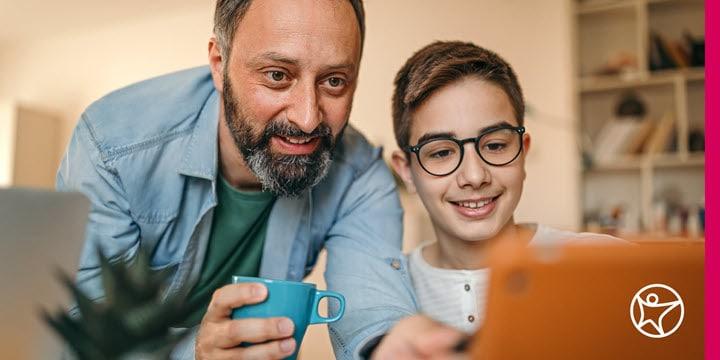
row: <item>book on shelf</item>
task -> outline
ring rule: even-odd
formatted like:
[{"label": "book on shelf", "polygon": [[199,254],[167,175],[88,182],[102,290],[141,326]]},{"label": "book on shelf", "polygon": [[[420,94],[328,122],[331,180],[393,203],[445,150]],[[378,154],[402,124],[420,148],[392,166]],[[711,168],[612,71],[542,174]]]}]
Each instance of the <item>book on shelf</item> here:
[{"label": "book on shelf", "polygon": [[[669,39],[658,32],[652,31],[650,35],[649,50],[649,66],[650,70],[657,70],[677,68],[686,68],[690,66],[694,63],[691,53],[692,49],[688,49],[682,42]],[[690,43],[688,46],[692,46]]]},{"label": "book on shelf", "polygon": [[656,125],[655,121],[649,118],[644,119],[640,121],[632,135],[628,138],[627,144],[624,150],[627,154],[635,155],[639,155],[643,153],[644,146],[648,141]]},{"label": "book on shelf", "polygon": [[599,132],[595,139],[594,152],[594,160],[599,163],[606,163],[614,161],[620,157],[636,154],[638,150],[645,142],[648,135],[652,128],[652,122],[648,119],[632,117],[621,117],[619,118],[613,118],[606,122]]},{"label": "book on shelf", "polygon": [[646,143],[644,147],[643,152],[647,154],[658,154],[666,151],[673,141],[674,128],[674,119],[672,113],[666,112],[659,121]]}]

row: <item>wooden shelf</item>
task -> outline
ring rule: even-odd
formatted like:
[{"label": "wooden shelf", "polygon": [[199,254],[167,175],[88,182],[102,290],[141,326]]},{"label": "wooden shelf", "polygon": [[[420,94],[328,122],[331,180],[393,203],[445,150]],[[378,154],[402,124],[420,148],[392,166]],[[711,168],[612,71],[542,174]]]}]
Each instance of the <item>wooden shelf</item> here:
[{"label": "wooden shelf", "polygon": [[585,170],[589,173],[603,173],[607,172],[630,171],[638,171],[642,167],[644,159],[639,156],[629,156],[621,156],[611,161],[595,162],[592,168]]},{"label": "wooden shelf", "polygon": [[674,84],[678,79],[682,81],[704,81],[705,77],[705,68],[697,68],[676,69],[657,71],[646,73],[634,73],[621,76],[620,75],[604,76],[584,76],[579,79],[581,93],[608,91],[626,89],[631,88]]},{"label": "wooden shelf", "polygon": [[704,153],[692,153],[687,155],[679,154],[663,154],[655,156],[651,159],[653,166],[659,168],[673,168],[696,167],[703,167],[705,164],[705,158]]},{"label": "wooden shelf", "polygon": [[586,3],[578,5],[576,10],[577,14],[582,15],[587,15],[601,13],[616,10],[628,10],[633,8],[637,3],[637,1],[629,0],[607,0],[603,1],[599,0],[595,0],[593,1],[589,1]]},{"label": "wooden shelf", "polygon": [[650,5],[693,5],[702,4],[705,2],[702,0],[646,0],[649,6]]},{"label": "wooden shelf", "polygon": [[657,168],[684,168],[703,167],[705,164],[705,158],[704,153],[699,153],[679,154],[662,154],[638,156],[621,156],[611,161],[595,163],[592,168],[585,170],[590,174],[598,174],[610,172],[629,171],[639,171],[645,165]]},{"label": "wooden shelf", "polygon": [[696,237],[677,235],[672,235],[664,233],[642,233],[638,234],[634,234],[620,235],[619,237],[636,244],[669,243],[682,243],[690,246],[697,245],[704,246],[705,238],[704,234]]}]

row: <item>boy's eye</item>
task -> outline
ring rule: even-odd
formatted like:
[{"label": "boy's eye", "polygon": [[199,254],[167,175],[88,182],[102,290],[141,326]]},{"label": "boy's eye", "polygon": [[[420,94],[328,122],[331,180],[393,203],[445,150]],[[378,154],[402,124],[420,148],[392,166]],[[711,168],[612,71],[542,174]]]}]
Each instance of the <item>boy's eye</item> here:
[{"label": "boy's eye", "polygon": [[453,151],[449,150],[440,150],[432,153],[430,155],[431,158],[439,159],[447,157],[451,155]]},{"label": "boy's eye", "polygon": [[484,148],[490,151],[494,152],[498,152],[504,150],[506,147],[506,145],[507,144],[495,142],[497,143],[489,143],[484,145]]}]

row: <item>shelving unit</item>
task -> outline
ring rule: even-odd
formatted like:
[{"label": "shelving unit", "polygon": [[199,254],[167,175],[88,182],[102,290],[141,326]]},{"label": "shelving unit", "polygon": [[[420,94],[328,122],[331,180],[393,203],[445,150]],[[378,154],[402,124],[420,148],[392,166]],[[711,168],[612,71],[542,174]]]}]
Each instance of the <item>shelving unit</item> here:
[{"label": "shelving unit", "polygon": [[59,122],[55,116],[34,108],[21,105],[14,101],[0,99],[0,187],[9,187],[13,186],[43,188],[53,188],[57,166],[56,152],[57,147]]},{"label": "shelving unit", "polygon": [[[679,216],[685,208],[684,219],[694,218],[693,213],[704,206],[704,153],[690,147],[690,133],[704,132],[704,69],[701,65],[651,71],[650,60],[652,42],[651,33],[658,33],[663,39],[680,40],[686,31],[696,38],[704,38],[704,3],[699,0],[575,0],[577,56],[576,60],[578,127],[585,151],[582,178],[582,206],[586,228],[597,230],[594,225],[600,224],[603,231],[608,224],[606,214],[620,210],[625,216],[617,223],[627,231],[645,234],[671,230],[672,234],[686,236],[691,226],[686,221],[679,234],[677,229],[668,229],[667,225],[671,219],[662,220],[661,203],[669,204],[665,210],[668,217]],[[664,116],[672,116],[672,149],[654,153],[616,154],[609,158],[594,157],[596,141],[604,126],[614,118],[617,105],[627,92],[634,92],[642,101],[646,110],[645,118],[657,121]]]}]

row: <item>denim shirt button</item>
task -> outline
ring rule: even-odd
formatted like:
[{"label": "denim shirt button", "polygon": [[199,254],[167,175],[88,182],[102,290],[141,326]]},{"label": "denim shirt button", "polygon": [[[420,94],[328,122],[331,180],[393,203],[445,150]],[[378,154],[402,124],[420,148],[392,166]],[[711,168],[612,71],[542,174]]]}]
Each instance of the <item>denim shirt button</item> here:
[{"label": "denim shirt button", "polygon": [[397,259],[393,259],[390,265],[391,265],[392,268],[396,270],[400,270],[401,266],[401,264],[399,260]]}]

